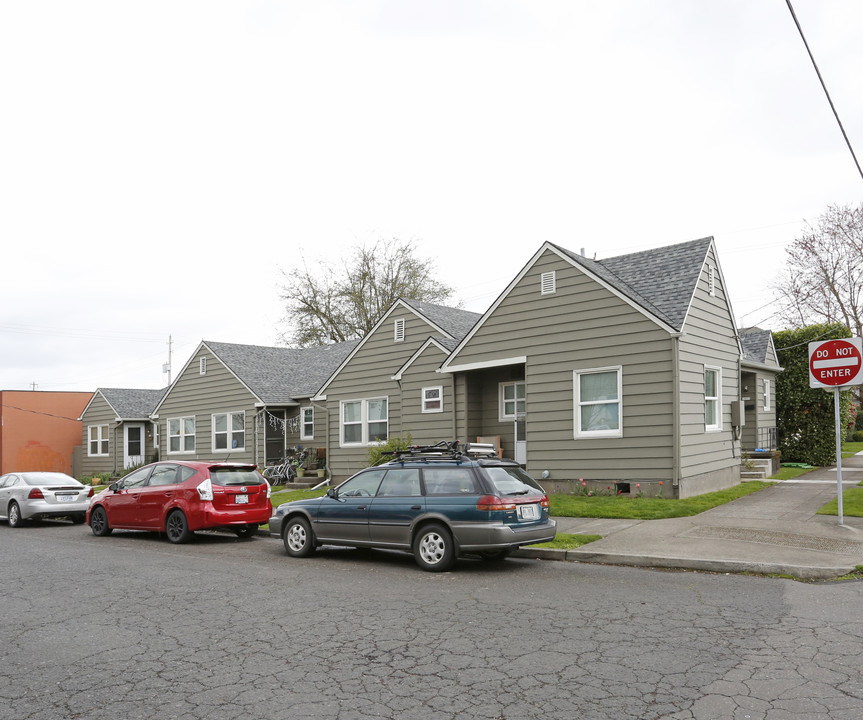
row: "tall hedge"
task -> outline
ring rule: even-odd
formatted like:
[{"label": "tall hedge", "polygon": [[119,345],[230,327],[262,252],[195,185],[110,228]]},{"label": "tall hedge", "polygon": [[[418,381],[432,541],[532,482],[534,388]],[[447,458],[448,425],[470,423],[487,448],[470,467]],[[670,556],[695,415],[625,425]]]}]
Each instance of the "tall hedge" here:
[{"label": "tall hedge", "polygon": [[[803,462],[819,466],[832,465],[836,460],[834,406],[834,390],[814,389],[809,387],[808,342],[851,337],[851,333],[846,326],[834,323],[808,326],[803,328],[772,333],[780,364],[785,370],[776,377],[777,423],[779,448],[782,453],[782,461]],[[851,392],[842,392],[839,397],[843,431],[847,427],[851,416]]]}]

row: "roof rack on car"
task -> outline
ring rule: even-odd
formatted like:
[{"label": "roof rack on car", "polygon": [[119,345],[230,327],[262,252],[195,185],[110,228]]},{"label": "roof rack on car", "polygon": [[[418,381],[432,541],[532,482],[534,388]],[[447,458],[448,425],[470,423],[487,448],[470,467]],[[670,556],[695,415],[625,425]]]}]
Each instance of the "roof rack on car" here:
[{"label": "roof rack on car", "polygon": [[445,459],[457,459],[465,457],[493,457],[497,455],[494,444],[474,443],[466,443],[462,449],[458,441],[441,441],[433,445],[416,445],[401,449],[383,452],[382,455],[391,455],[396,460],[412,457],[438,458]]}]

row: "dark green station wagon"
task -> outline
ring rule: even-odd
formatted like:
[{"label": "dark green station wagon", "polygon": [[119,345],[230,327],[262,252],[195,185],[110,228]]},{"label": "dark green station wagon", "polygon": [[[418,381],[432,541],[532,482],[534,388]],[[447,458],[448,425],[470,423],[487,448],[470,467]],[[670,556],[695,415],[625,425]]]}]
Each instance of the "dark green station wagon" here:
[{"label": "dark green station wagon", "polygon": [[490,560],[505,558],[515,547],[554,540],[556,523],[549,516],[548,494],[516,462],[495,457],[492,446],[467,444],[462,450],[457,443],[439,443],[433,446],[415,447],[394,454],[392,461],[359,472],[321,497],[280,504],[269,522],[270,532],[282,538],[288,556],[307,557],[321,544],[398,550],[412,553],[420,568],[431,571],[448,571],[459,556],[471,553]]}]

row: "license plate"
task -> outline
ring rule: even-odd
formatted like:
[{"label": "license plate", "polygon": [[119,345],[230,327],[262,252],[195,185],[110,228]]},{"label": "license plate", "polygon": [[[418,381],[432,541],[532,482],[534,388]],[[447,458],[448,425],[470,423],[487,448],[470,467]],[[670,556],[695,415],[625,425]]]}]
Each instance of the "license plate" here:
[{"label": "license plate", "polygon": [[75,495],[57,495],[56,498],[61,502],[72,502],[78,497]]},{"label": "license plate", "polygon": [[539,506],[534,504],[529,505],[517,505],[517,515],[520,520],[536,520],[540,518]]},{"label": "license plate", "polygon": [[235,498],[235,503],[238,504],[248,504],[249,500],[248,495],[236,495]]}]

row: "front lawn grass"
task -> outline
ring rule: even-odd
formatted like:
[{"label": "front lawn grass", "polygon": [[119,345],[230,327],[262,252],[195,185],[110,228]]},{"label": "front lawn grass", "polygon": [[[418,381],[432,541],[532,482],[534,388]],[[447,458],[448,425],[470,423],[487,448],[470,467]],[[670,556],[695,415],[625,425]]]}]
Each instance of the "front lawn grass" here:
[{"label": "front lawn grass", "polygon": [[[863,517],[863,487],[858,486],[845,489],[843,493],[843,515],[858,517]],[[819,509],[817,514],[838,516],[838,498],[835,498]]]},{"label": "front lawn grass", "polygon": [[731,488],[684,499],[674,499],[649,497],[634,497],[618,495],[588,497],[583,495],[554,494],[549,496],[551,515],[563,517],[618,518],[650,520],[692,516],[775,484],[767,481],[748,481]]}]

